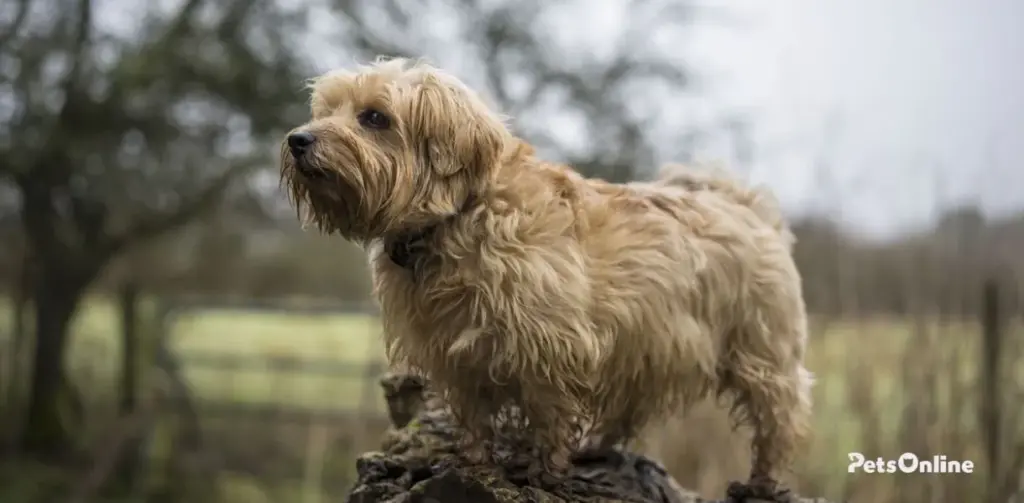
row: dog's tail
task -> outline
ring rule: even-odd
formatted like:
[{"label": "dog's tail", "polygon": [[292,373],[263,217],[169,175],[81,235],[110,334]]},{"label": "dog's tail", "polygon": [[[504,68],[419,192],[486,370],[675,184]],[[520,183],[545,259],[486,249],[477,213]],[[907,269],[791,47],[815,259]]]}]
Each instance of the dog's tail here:
[{"label": "dog's tail", "polygon": [[715,193],[748,208],[764,222],[786,237],[791,246],[795,241],[786,221],[780,204],[772,192],[765,188],[749,186],[721,168],[710,168],[700,169],[678,164],[669,164],[662,168],[659,181],[664,184],[681,187],[692,192],[705,191]]}]

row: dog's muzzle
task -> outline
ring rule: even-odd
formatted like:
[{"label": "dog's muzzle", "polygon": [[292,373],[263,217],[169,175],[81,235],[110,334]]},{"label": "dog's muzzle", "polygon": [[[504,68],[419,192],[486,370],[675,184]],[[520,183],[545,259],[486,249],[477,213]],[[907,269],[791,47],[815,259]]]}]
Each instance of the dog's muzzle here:
[{"label": "dog's muzzle", "polygon": [[287,143],[292,156],[299,160],[308,154],[316,140],[315,136],[311,133],[307,132],[295,132],[288,135],[287,139]]},{"label": "dog's muzzle", "polygon": [[316,142],[316,138],[312,133],[304,131],[290,133],[287,138],[287,143],[289,151],[294,160],[298,172],[305,176],[312,178],[323,178],[325,175],[324,171],[314,166],[310,159],[312,151]]}]

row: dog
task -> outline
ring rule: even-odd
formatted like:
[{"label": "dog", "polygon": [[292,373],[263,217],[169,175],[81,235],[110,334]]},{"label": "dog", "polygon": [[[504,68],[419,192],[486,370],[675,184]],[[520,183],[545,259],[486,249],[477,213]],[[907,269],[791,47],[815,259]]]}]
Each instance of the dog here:
[{"label": "dog", "polygon": [[549,482],[565,474],[582,436],[601,439],[601,446],[620,446],[635,439],[645,427],[707,396],[731,397],[734,420],[753,426],[751,484],[774,489],[810,432],[812,374],[803,367],[807,327],[800,275],[792,258],[793,238],[771,193],[743,185],[720,172],[701,172],[670,164],[655,181],[618,184],[586,178],[567,166],[541,160],[529,144],[512,133],[505,119],[459,79],[422,61],[383,59],[355,68],[330,71],[311,80],[311,121],[291,131],[281,145],[282,181],[303,223],[363,245],[368,250],[375,296],[380,305],[387,354],[391,363],[421,370],[443,392],[466,435],[468,460],[485,462],[496,416],[512,406],[523,415],[522,425],[540,453],[530,472]]}]

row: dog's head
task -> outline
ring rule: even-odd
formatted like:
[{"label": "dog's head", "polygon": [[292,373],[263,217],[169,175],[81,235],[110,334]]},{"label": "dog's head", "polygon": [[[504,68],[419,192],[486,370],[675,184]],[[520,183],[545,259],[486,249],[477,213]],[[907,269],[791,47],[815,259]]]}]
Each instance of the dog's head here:
[{"label": "dog's head", "polygon": [[349,70],[334,70],[311,80],[311,121],[289,133],[281,147],[282,179],[302,218],[327,233],[336,232],[351,240],[365,241],[417,230],[433,224],[457,212],[474,193],[483,189],[498,169],[499,159],[511,136],[500,117],[488,108],[476,94],[456,78],[430,66],[402,59],[391,59]]}]

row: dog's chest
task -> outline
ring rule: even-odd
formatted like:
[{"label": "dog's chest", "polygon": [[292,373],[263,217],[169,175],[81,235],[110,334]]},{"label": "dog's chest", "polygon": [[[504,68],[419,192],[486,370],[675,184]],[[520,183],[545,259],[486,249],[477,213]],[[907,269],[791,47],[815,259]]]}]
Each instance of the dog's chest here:
[{"label": "dog's chest", "polygon": [[404,339],[409,346],[417,348],[411,358],[428,367],[439,365],[445,368],[452,366],[468,369],[488,360],[479,356],[493,353],[494,336],[501,326],[500,319],[481,309],[482,303],[473,300],[471,294],[465,289],[427,295],[417,294],[421,287],[407,285],[396,290],[381,289],[379,296],[380,307],[386,330],[393,337]]},{"label": "dog's chest", "polygon": [[482,305],[474,299],[478,292],[463,278],[457,273],[427,270],[415,270],[400,266],[391,261],[387,255],[381,255],[374,263],[373,271],[374,281],[374,294],[380,305],[382,315],[387,318],[402,318],[419,329],[441,325],[448,326],[459,331],[472,329],[474,325],[472,321],[474,307]]}]

